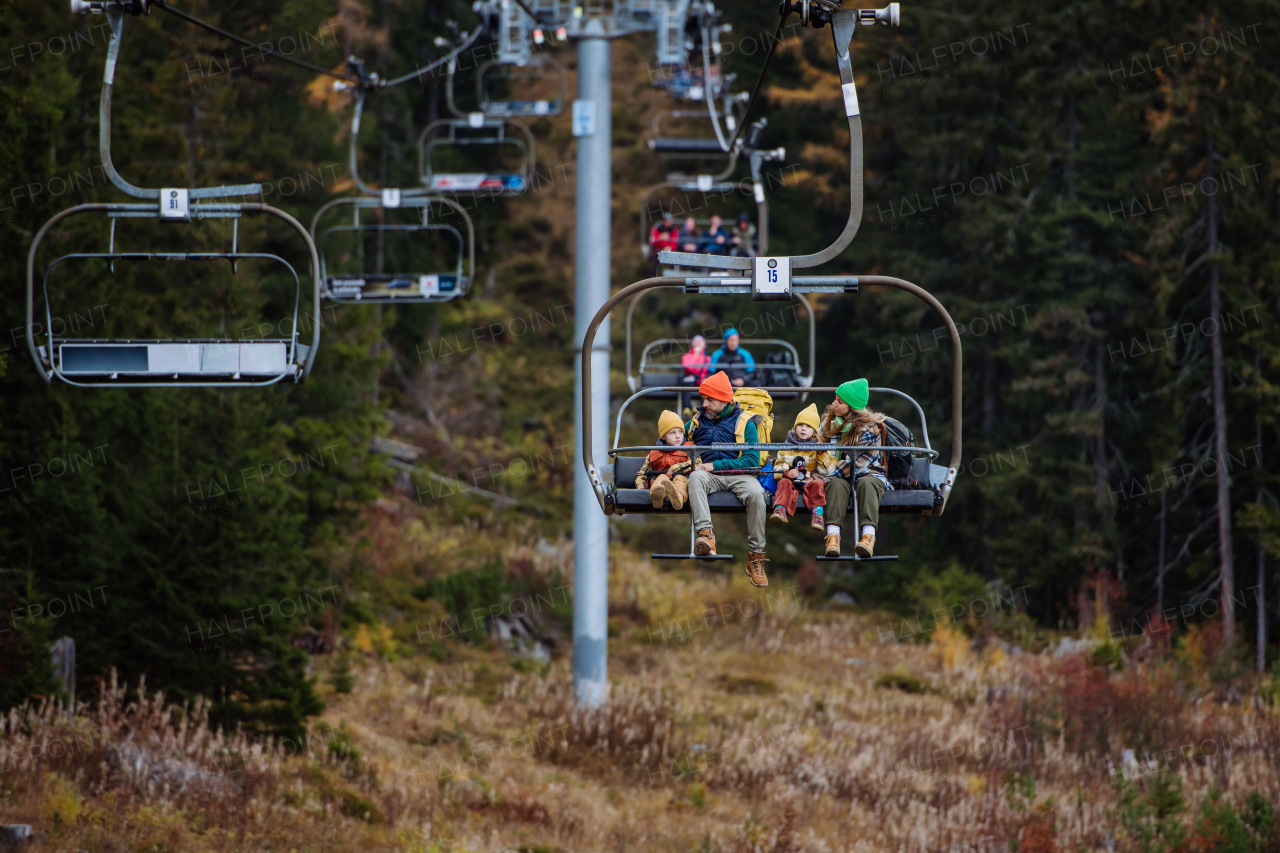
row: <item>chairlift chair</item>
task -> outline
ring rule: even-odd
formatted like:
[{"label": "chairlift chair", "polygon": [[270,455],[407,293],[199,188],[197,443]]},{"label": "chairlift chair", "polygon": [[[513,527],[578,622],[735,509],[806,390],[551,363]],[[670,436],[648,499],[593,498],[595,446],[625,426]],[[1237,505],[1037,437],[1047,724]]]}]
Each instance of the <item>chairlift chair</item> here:
[{"label": "chairlift chair", "polygon": [[[474,226],[465,209],[452,200],[436,195],[420,187],[400,189],[370,187],[361,179],[358,169],[357,141],[361,123],[365,93],[360,87],[354,90],[355,109],[349,146],[349,169],[357,188],[365,195],[334,199],[319,209],[311,221],[310,234],[318,249],[324,296],[329,300],[342,303],[436,303],[449,301],[465,295],[474,276],[475,252]],[[411,235],[444,234],[457,243],[457,263],[452,269],[419,270],[384,273],[363,271],[341,272],[332,270],[326,248],[333,236],[353,235],[358,239],[368,233],[395,233]],[[352,207],[352,224],[333,225],[316,235],[321,220],[329,211],[344,205]],[[454,225],[431,220],[433,205],[450,208],[461,216],[467,232],[465,237]],[[416,215],[414,222],[386,222],[389,211],[410,210]],[[370,223],[361,221],[361,211],[381,211],[383,221]]]},{"label": "chairlift chair", "polygon": [[[679,399],[681,394],[695,393],[696,388],[680,383],[682,372],[679,364],[651,363],[651,352],[673,345],[687,344],[689,339],[665,338],[650,342],[642,350],[637,375],[631,374],[632,356],[632,318],[643,294],[637,294],[629,303],[626,316],[626,365],[628,386],[633,393],[649,388],[648,397],[655,399]],[[798,375],[798,386],[806,388],[812,384],[816,369],[815,353],[816,321],[812,306],[802,292],[795,296],[805,308],[808,320],[809,362],[808,375]],[[798,370],[800,362],[799,354],[793,344],[786,340],[762,338],[740,339],[740,346],[748,349],[768,347],[778,348],[791,357],[793,366]],[[755,370],[766,380],[763,385],[771,385],[772,373],[779,366],[769,365],[758,359]],[[776,399],[807,399],[807,392],[782,392]],[[723,339],[708,339],[707,344],[708,356],[712,351],[712,344],[723,344]],[[672,387],[680,389],[677,393],[670,392]]]},{"label": "chairlift chair", "polygon": [[[58,212],[39,229],[29,248],[26,271],[26,342],[36,367],[45,382],[57,380],[81,387],[198,387],[263,386],[285,381],[301,383],[309,376],[318,350],[320,326],[316,319],[309,346],[299,342],[298,316],[301,305],[301,282],[294,267],[276,254],[238,251],[238,221],[246,213],[263,213],[282,220],[299,233],[309,257],[313,315],[318,319],[320,307],[320,265],[315,245],[305,228],[292,216],[266,204],[229,202],[221,199],[261,195],[260,184],[201,188],[141,188],[128,183],[114,168],[111,157],[111,103],[125,11],[135,15],[149,13],[149,0],[107,0],[93,3],[72,1],[73,13],[105,12],[111,29],[100,99],[100,154],[106,175],[126,194],[145,202],[83,204]],[[71,339],[53,335],[48,290],[49,275],[57,268],[74,260],[104,260],[113,272],[116,262],[229,262],[234,273],[242,260],[259,259],[282,263],[295,281],[295,298],[289,337],[246,341],[218,339]],[[165,223],[184,223],[204,219],[231,219],[233,227],[231,252],[118,251],[114,243],[117,219],[142,219]],[[43,277],[46,323],[45,345],[37,346],[34,333],[36,257],[44,238],[62,221],[85,214],[105,214],[110,224],[107,252],[69,252],[47,265]]]},{"label": "chairlift chair", "polygon": [[[908,452],[913,456],[911,487],[887,492],[881,504],[881,512],[939,517],[944,513],[962,457],[962,349],[957,328],[940,302],[921,286],[890,276],[795,276],[793,271],[817,266],[837,257],[854,240],[863,214],[863,172],[861,123],[849,49],[857,24],[898,24],[898,3],[880,10],[836,9],[802,0],[795,4],[784,4],[782,14],[800,10],[803,24],[831,26],[850,134],[850,213],[841,234],[829,247],[810,255],[745,258],[665,251],[660,254],[660,261],[730,271],[730,277],[663,276],[639,281],[621,289],[603,304],[586,329],[580,352],[590,353],[600,325],[620,303],[655,288],[679,288],[690,294],[750,295],[753,301],[777,301],[808,293],[851,294],[866,285],[888,286],[909,292],[921,299],[941,317],[948,332],[952,353],[952,429],[950,459],[946,468],[933,463],[939,454],[929,446],[923,411],[908,395],[893,389],[875,389],[909,399],[919,412],[925,447],[908,449],[888,446],[828,447],[841,455],[881,450],[890,453]],[[591,416],[592,367],[590,358],[580,358],[582,406],[582,462],[602,511],[607,515],[630,512],[654,512],[644,491],[644,507],[634,506],[633,490],[619,487],[633,481],[642,461],[623,455],[667,448],[662,445],[618,447],[622,411],[636,398],[665,391],[680,392],[682,387],[640,388],[622,405],[609,465],[596,464]],[[742,512],[742,507],[731,493],[718,492],[710,496],[711,512]],[[763,388],[769,392],[835,391],[831,388],[774,387]],[[781,443],[755,444],[760,451],[784,451],[792,447]],[[743,444],[710,445],[701,450],[743,450]],[[701,559],[692,555],[653,555],[659,558]],[[613,473],[613,483],[607,481],[606,472]]]},{"label": "chairlift chair", "polygon": [[[755,202],[755,245],[749,248],[750,256],[769,254],[769,205],[764,196],[764,163],[779,163],[786,158],[786,149],[762,149],[760,145],[768,119],[752,123],[739,149],[747,153],[751,169],[751,196]],[[737,183],[716,181],[717,175],[699,175],[692,181],[679,175],[668,175],[668,180],[649,188],[640,207],[640,248],[647,261],[649,256],[649,214],[653,207],[654,196],[667,191],[713,193],[726,196],[740,187]],[[679,275],[684,271],[677,267],[670,270],[664,270],[663,275]]]},{"label": "chairlift chair", "polygon": [[[454,118],[439,119],[425,127],[418,139],[419,177],[425,188],[438,194],[508,196],[520,195],[528,189],[536,164],[536,147],[533,135],[527,126],[513,119],[487,116],[483,110],[464,112],[457,107],[453,92],[458,62],[454,59],[448,63],[446,87],[446,103]],[[486,147],[498,151],[513,149],[519,154],[519,165],[514,169],[498,169],[480,172],[450,172],[439,168],[434,158],[441,149],[477,149]]]},{"label": "chairlift chair", "polygon": [[[506,63],[496,60],[485,61],[477,70],[477,100],[480,105],[480,110],[487,118],[510,118],[556,116],[560,114],[569,97],[568,71],[564,66],[550,58],[538,56],[529,60],[526,64]],[[488,84],[491,78],[486,75],[489,70],[500,65],[508,69],[506,76],[508,80],[538,80],[553,76],[558,80],[557,97],[548,99],[519,99],[494,100],[489,97]],[[547,68],[550,73],[533,73]]]}]

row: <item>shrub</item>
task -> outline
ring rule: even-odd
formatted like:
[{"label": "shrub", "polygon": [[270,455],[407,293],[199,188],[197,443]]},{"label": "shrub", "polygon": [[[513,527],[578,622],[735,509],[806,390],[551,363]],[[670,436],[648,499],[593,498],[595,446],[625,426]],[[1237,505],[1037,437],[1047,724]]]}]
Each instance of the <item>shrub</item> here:
[{"label": "shrub", "polygon": [[894,672],[882,675],[876,679],[874,683],[876,687],[897,689],[912,694],[921,694],[933,692],[933,688],[928,682],[904,672]]}]

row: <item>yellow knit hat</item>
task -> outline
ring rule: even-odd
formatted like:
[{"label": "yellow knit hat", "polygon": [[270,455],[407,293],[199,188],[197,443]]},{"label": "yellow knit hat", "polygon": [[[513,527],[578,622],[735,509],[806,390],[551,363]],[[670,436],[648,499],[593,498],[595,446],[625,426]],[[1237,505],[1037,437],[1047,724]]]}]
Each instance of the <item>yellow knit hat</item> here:
[{"label": "yellow knit hat", "polygon": [[810,426],[815,432],[819,429],[820,423],[820,417],[817,408],[815,404],[811,404],[798,414],[795,421],[794,426],[798,426],[802,424]]},{"label": "yellow knit hat", "polygon": [[659,417],[659,439],[665,436],[671,429],[683,429],[685,425],[678,414],[669,410],[664,410]]}]

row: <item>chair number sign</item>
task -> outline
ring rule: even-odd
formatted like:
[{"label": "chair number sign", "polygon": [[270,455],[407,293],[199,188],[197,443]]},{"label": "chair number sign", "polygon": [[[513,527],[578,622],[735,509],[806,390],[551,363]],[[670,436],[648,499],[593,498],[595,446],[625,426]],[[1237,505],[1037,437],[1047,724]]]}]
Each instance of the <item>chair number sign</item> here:
[{"label": "chair number sign", "polygon": [[753,290],[755,294],[780,295],[789,295],[791,286],[790,257],[758,257],[754,259]]},{"label": "chair number sign", "polygon": [[189,189],[180,189],[170,188],[160,190],[160,208],[159,212],[161,220],[189,222]]}]

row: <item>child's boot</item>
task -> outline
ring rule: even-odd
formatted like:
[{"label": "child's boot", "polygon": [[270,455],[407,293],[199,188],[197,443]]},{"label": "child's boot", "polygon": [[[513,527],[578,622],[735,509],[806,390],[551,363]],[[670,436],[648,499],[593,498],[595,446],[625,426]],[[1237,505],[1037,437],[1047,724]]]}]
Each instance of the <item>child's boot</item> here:
[{"label": "child's boot", "polygon": [[787,523],[788,519],[785,508],[780,505],[774,507],[773,511],[769,518],[770,523],[771,522],[783,524]]},{"label": "child's boot", "polygon": [[814,509],[811,516],[811,529],[817,530],[821,532],[825,531],[825,527],[823,511],[821,507]]},{"label": "child's boot", "polygon": [[668,485],[671,479],[665,474],[660,474],[655,479],[651,485],[650,489],[651,505],[654,509],[661,509],[665,498],[669,497]]},{"label": "child's boot", "polygon": [[667,497],[671,502],[673,509],[678,511],[682,509],[687,500],[688,494],[687,486],[688,482],[688,477],[684,475],[677,475],[668,482],[666,491]]}]

